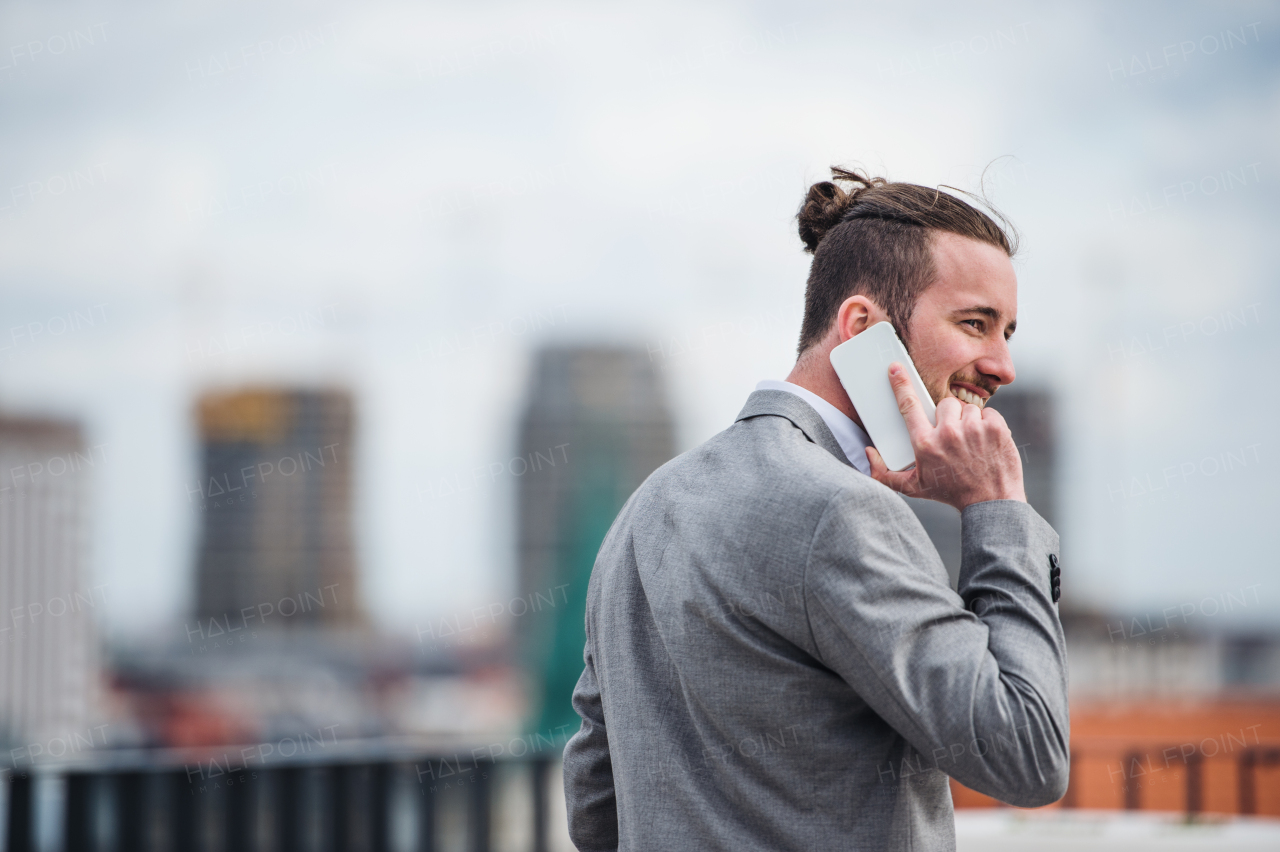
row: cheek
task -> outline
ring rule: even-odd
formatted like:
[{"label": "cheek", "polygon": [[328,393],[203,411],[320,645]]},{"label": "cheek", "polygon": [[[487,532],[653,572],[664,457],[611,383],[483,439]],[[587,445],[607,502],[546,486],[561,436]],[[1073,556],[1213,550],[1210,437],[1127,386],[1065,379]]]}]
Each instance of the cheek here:
[{"label": "cheek", "polygon": [[940,388],[946,385],[948,379],[954,375],[963,365],[963,361],[957,357],[958,353],[953,352],[944,347],[925,348],[914,361],[922,378],[928,386]]},{"label": "cheek", "polygon": [[940,346],[933,352],[933,363],[941,378],[945,379],[960,374],[970,375],[972,371],[971,366],[977,357],[970,346],[966,345],[967,341],[948,341],[949,345]]},{"label": "cheek", "polygon": [[974,359],[962,340],[954,340],[954,331],[944,323],[927,329],[913,325],[911,353],[912,359],[925,385],[935,394],[946,395],[949,379],[962,370]]},{"label": "cheek", "polygon": [[949,380],[952,373],[930,359],[915,362],[916,367],[926,388],[936,404],[948,394]]}]

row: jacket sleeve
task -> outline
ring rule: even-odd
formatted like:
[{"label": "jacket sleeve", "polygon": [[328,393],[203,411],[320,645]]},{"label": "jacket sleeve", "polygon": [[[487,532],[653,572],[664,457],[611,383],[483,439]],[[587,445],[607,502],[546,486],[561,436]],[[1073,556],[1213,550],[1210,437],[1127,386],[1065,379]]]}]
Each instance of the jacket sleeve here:
[{"label": "jacket sleeve", "polygon": [[1069,740],[1066,651],[1061,625],[1051,596],[1050,555],[1057,559],[1058,535],[1028,504],[1018,501],[992,501],[971,505],[962,512],[962,561],[957,595],[936,568],[938,557],[917,519],[902,500],[885,489],[883,494],[843,492],[832,498],[816,528],[806,568],[806,601],[813,638],[823,664],[835,671],[918,752],[914,757],[878,767],[881,783],[891,783],[916,770],[939,769],[972,789],[1019,807],[1043,806],[1063,797],[1068,780]]},{"label": "jacket sleeve", "polygon": [[616,799],[611,758],[600,690],[595,673],[590,624],[588,623],[584,658],[585,666],[572,695],[572,705],[582,720],[581,729],[566,743],[563,762],[564,786],[570,838],[580,852],[603,852],[618,848],[618,829]]}]

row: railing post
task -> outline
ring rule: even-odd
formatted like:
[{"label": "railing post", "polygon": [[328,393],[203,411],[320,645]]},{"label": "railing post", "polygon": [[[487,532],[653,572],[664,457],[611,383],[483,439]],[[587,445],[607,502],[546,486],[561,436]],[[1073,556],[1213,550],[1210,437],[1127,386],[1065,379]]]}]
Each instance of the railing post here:
[{"label": "railing post", "polygon": [[350,801],[351,789],[349,767],[340,764],[329,767],[329,828],[331,839],[330,852],[348,852],[350,845]]},{"label": "railing post", "polygon": [[147,776],[140,772],[125,772],[116,774],[114,778],[116,789],[115,799],[117,848],[121,850],[136,850],[144,852],[149,848],[149,826],[147,801],[144,788]]},{"label": "railing post", "polygon": [[491,852],[491,816],[492,808],[491,777],[494,765],[490,762],[478,761],[473,768],[473,783],[471,787],[470,828],[471,852]]},{"label": "railing post", "polygon": [[389,805],[393,764],[380,763],[369,766],[369,794],[368,809],[369,829],[368,833],[371,852],[390,852],[389,833],[390,810]]},{"label": "railing post", "polygon": [[302,848],[301,790],[302,770],[297,767],[286,767],[272,771],[276,817],[275,821],[276,849],[280,852],[301,852]]},{"label": "railing post", "polygon": [[1140,808],[1140,799],[1136,779],[1129,771],[1135,764],[1141,766],[1140,760],[1141,756],[1138,752],[1130,752],[1122,759],[1126,762],[1121,766],[1126,780],[1124,791],[1124,807],[1128,810],[1136,810]]},{"label": "railing post", "polygon": [[64,831],[66,852],[93,852],[94,843],[95,783],[95,776],[87,773],[70,773],[67,777],[67,786]]},{"label": "railing post", "polygon": [[254,790],[250,785],[250,774],[243,769],[227,774],[224,803],[224,848],[229,852],[249,852],[256,847],[256,824],[253,794]]},{"label": "railing post", "polygon": [[[418,852],[435,852],[436,816],[436,795],[434,783],[427,784],[423,783],[421,771],[415,762],[419,795],[418,804]],[[434,775],[430,780],[434,782]],[[430,757],[427,764],[430,765]]]},{"label": "railing post", "polygon": [[1199,814],[1203,809],[1203,757],[1198,751],[1188,756],[1186,763],[1186,810],[1188,815]]},{"label": "railing post", "polygon": [[1240,754],[1238,761],[1238,775],[1239,807],[1241,815],[1251,815],[1256,813],[1255,768],[1257,760],[1257,750],[1253,748],[1246,748]]},{"label": "railing post", "polygon": [[553,764],[549,757],[541,755],[531,759],[532,802],[533,812],[533,852],[548,852],[548,797],[547,793],[548,775]]},{"label": "railing post", "polygon": [[167,828],[169,847],[174,852],[193,852],[199,848],[199,818],[200,810],[197,805],[198,788],[191,783],[191,773],[186,768],[168,773],[168,805],[169,819]]},{"label": "railing post", "polygon": [[28,774],[14,774],[10,775],[8,787],[9,798],[6,852],[30,852],[34,849],[33,836],[32,776]]}]

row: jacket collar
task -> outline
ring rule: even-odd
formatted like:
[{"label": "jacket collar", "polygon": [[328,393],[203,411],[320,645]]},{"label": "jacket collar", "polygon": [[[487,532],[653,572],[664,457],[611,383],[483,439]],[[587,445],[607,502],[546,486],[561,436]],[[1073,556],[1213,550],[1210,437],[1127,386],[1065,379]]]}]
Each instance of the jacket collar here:
[{"label": "jacket collar", "polygon": [[816,410],[797,395],[782,390],[759,390],[752,393],[734,422],[738,422],[760,416],[776,416],[785,418],[802,431],[806,438],[829,452],[844,464],[852,466],[832,433]]}]

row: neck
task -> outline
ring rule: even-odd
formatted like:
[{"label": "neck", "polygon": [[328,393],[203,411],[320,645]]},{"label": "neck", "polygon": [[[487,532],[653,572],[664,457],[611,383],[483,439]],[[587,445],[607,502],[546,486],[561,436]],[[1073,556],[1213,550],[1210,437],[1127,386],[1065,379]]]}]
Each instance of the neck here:
[{"label": "neck", "polygon": [[842,385],[831,364],[829,357],[832,346],[828,344],[819,344],[802,353],[786,380],[808,390],[828,402],[851,419],[861,428],[865,428]]}]

